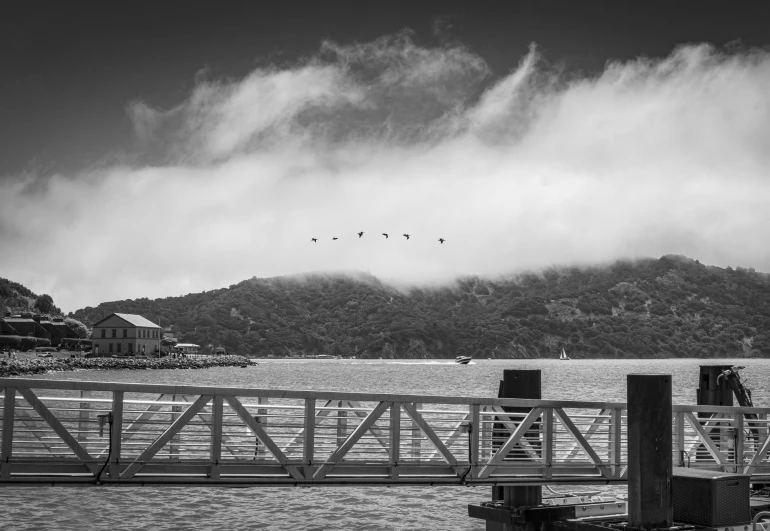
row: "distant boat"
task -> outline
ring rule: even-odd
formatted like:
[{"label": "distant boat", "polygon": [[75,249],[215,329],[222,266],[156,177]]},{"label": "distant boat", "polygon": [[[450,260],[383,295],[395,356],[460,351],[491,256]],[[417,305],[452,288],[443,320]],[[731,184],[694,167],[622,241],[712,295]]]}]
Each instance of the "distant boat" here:
[{"label": "distant boat", "polygon": [[460,364],[469,364],[469,363],[472,359],[472,357],[470,356],[457,356],[455,359],[455,363]]},{"label": "distant boat", "polygon": [[572,359],[568,357],[563,347],[559,358],[559,360],[565,361],[563,360],[568,360]]}]

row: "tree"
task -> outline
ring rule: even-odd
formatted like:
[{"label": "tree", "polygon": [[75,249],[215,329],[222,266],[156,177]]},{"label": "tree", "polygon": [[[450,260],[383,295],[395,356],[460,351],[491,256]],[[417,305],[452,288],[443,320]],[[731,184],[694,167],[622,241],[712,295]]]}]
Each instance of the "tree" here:
[{"label": "tree", "polygon": [[56,309],[53,303],[53,300],[51,296],[47,294],[43,294],[38,296],[33,306],[41,313],[45,314],[49,314],[54,313]]}]

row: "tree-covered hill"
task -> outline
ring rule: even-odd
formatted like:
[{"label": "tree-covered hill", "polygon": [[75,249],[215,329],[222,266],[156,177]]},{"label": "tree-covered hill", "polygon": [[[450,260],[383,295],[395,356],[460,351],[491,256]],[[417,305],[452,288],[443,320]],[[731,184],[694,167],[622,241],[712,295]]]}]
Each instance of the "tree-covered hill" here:
[{"label": "tree-covered hill", "polygon": [[4,278],[0,278],[0,318],[7,312],[16,313],[34,312],[53,316],[57,316],[61,315],[61,310],[54,305],[52,297],[46,294],[38,295],[34,293],[26,287],[20,284]]},{"label": "tree-covered hill", "polygon": [[227,288],[178,297],[109,302],[77,311],[70,315],[90,325],[112,312],[138,313],[176,332],[182,339],[209,348],[221,345],[236,353],[259,356],[276,355],[326,354],[375,358],[449,358],[461,354],[494,358],[555,357],[563,346],[571,357],[721,357],[770,356],[770,276],[753,270],[711,267],[685,257],[667,256],[657,259],[622,261],[603,267],[550,268],[544,271],[494,279],[465,277],[448,286],[399,290],[367,274],[343,275],[313,274],[262,279],[253,278]]}]

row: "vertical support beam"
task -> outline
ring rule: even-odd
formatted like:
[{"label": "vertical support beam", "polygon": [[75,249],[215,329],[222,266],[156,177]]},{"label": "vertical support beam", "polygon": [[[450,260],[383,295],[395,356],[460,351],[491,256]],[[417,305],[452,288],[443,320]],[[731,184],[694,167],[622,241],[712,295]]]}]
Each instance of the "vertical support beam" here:
[{"label": "vertical support beam", "polygon": [[[412,421],[411,426],[411,454],[413,458],[420,458],[421,452],[421,432],[416,422]],[[421,403],[414,403],[415,410],[419,412]]]},{"label": "vertical support beam", "polygon": [[742,473],[743,459],[745,448],[744,417],[743,412],[735,412],[735,443],[734,451],[735,473]]},{"label": "vertical support beam", "polygon": [[350,407],[349,402],[345,401],[339,401],[338,405],[337,418],[337,447],[341,446],[347,438],[347,411],[341,408]]},{"label": "vertical support beam", "polygon": [[[268,417],[267,419],[268,410],[265,408],[258,408],[256,420],[260,423],[261,427],[266,430],[268,425]],[[265,445],[261,444],[258,444],[258,438],[257,440],[258,447],[257,450],[257,459],[265,459],[270,455]],[[267,405],[269,401],[269,397],[258,397],[258,405]]]},{"label": "vertical support beam", "polygon": [[[87,432],[89,427],[90,411],[90,402],[81,402],[80,406],[77,439],[79,441],[86,441],[88,437]],[[80,390],[80,399],[91,399],[91,390]]]},{"label": "vertical support beam", "polygon": [[306,478],[312,478],[313,474],[312,466],[314,458],[314,444],[315,420],[315,415],[316,399],[305,399],[304,422],[304,440],[303,453],[304,473]]},{"label": "vertical support beam", "polygon": [[610,443],[609,454],[612,473],[614,477],[620,477],[621,472],[622,446],[622,409],[616,408],[611,410],[610,427]]},{"label": "vertical support beam", "polygon": [[[481,445],[480,449],[479,456],[482,461],[487,461],[491,456],[491,447],[492,428],[493,424],[489,420],[490,416],[486,414],[483,416],[484,420],[482,422],[480,438],[481,438],[480,445]],[[489,412],[489,406],[484,407],[485,412]]]},{"label": "vertical support beam", "polygon": [[110,440],[111,450],[109,469],[110,478],[114,480],[119,479],[119,471],[118,466],[120,461],[121,451],[123,412],[124,391],[113,391],[113,400],[112,404],[113,424],[111,430]]},{"label": "vertical support beam", "polygon": [[472,479],[476,478],[478,472],[479,452],[480,430],[480,408],[479,404],[471,404],[469,413],[472,432],[470,436],[470,461],[469,465],[471,469],[468,475]]},{"label": "vertical support beam", "polygon": [[543,421],[543,441],[542,456],[543,478],[547,479],[551,479],[552,475],[552,471],[553,437],[553,408],[547,408],[544,410]]},{"label": "vertical support beam", "polygon": [[3,409],[3,421],[2,444],[0,452],[0,479],[8,479],[10,476],[10,459],[12,455],[13,432],[15,413],[16,389],[8,386],[5,390]]},{"label": "vertical support beam", "polygon": [[216,480],[220,479],[220,467],[219,462],[221,458],[222,436],[223,412],[223,399],[222,395],[215,395],[212,404],[212,423],[211,434],[210,457],[210,467],[209,478]]},{"label": "vertical support beam", "polygon": [[671,528],[673,519],[672,494],[672,386],[670,375],[639,375],[629,374],[627,378],[628,438],[628,455],[629,459],[628,478],[628,526],[636,528]]},{"label": "vertical support beam", "polygon": [[390,408],[390,433],[389,456],[390,473],[391,479],[399,479],[399,472],[398,467],[400,451],[400,418],[401,404],[398,402],[394,402]]},{"label": "vertical support beam", "polygon": [[[180,437],[177,433],[172,439],[169,444],[169,459],[179,458],[179,445]],[[169,425],[173,424],[179,417],[181,413],[181,406],[171,406],[172,412],[170,416],[171,420]],[[177,402],[177,396],[175,393],[172,397],[172,402]]]},{"label": "vertical support beam", "polygon": [[[498,398],[504,398],[541,399],[541,370],[523,370],[511,369],[504,371],[504,378],[500,383]],[[504,500],[504,505],[513,507],[536,506],[542,504],[542,486],[524,486],[522,487],[492,487],[493,500]],[[486,521],[486,531],[509,531],[511,526],[495,522]],[[529,413],[531,408],[503,406],[504,411],[509,412]],[[526,531],[537,529],[538,523],[527,523],[522,527]],[[501,435],[506,438],[511,435],[506,429]],[[501,429],[500,425],[495,425],[493,435]],[[536,429],[528,432],[524,435],[534,435]],[[532,445],[537,450],[537,444]]]},{"label": "vertical support beam", "polygon": [[684,421],[685,417],[684,412],[680,411],[675,414],[674,421],[674,434],[673,447],[674,453],[673,458],[676,463],[681,467],[685,466],[685,441],[684,434],[685,426]]}]

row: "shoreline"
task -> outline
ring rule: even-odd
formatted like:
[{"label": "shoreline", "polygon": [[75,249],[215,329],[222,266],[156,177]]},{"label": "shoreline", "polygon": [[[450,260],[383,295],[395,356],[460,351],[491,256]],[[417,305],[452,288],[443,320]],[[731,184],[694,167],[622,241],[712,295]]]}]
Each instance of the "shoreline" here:
[{"label": "shoreline", "polygon": [[30,359],[18,358],[7,360],[0,360],[0,377],[8,377],[47,373],[48,371],[59,372],[82,370],[145,370],[178,369],[192,370],[219,367],[251,365],[249,359],[242,356],[229,355],[209,358],[88,358],[34,358]]}]

